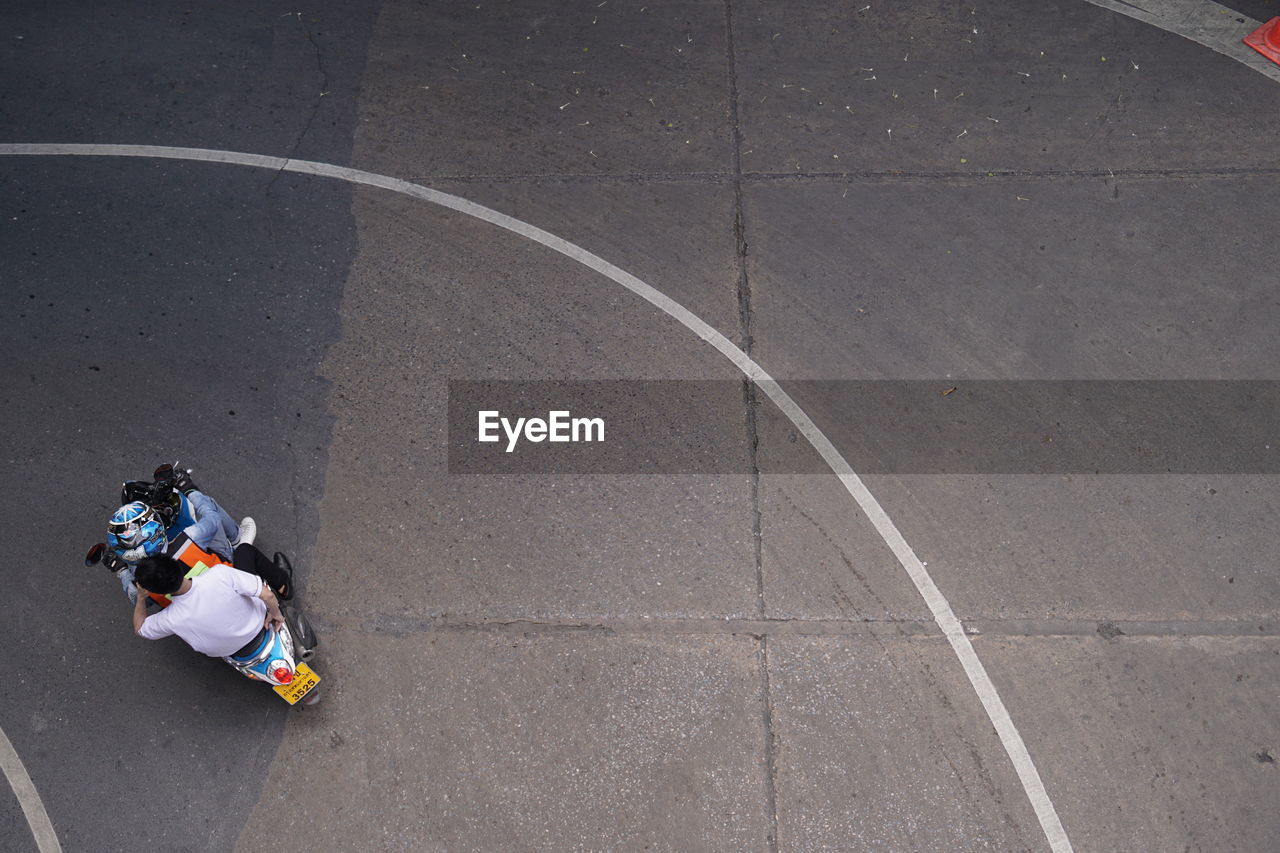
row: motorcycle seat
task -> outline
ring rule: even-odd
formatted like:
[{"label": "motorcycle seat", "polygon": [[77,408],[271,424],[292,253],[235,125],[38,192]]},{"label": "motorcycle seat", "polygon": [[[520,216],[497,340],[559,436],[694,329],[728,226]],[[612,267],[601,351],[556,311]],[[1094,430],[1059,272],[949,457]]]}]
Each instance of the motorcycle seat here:
[{"label": "motorcycle seat", "polygon": [[251,641],[228,657],[234,659],[247,659],[252,657],[259,649],[268,636],[268,632],[265,625]]}]

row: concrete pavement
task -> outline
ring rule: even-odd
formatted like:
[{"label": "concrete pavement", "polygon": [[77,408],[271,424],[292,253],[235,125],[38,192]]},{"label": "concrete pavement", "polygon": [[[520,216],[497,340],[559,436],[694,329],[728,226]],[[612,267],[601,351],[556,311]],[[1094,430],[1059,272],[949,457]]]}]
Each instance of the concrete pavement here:
[{"label": "concrete pavement", "polygon": [[[30,767],[66,848],[279,849],[1042,849],[1045,837],[980,703],[893,555],[829,476],[451,476],[442,453],[447,378],[736,378],[730,365],[676,323],[585,268],[494,227],[384,192],[230,167],[148,162],[5,159],[4,255],[16,271],[6,391],[17,424],[5,440],[19,470],[4,494],[7,517],[28,517],[29,483],[71,466],[78,539],[46,513],[36,525],[75,592],[57,618],[35,618],[47,583],[24,574],[8,607],[3,726]],[[588,248],[687,305],[782,379],[1275,378],[1273,246],[1275,84],[1201,47],[1084,3],[895,9],[752,3],[415,6],[391,1],[373,9],[100,15],[98,37],[27,55],[9,44],[3,106],[14,141],[120,141],[238,149],[336,162],[429,184],[504,211]],[[968,626],[1077,849],[1266,849],[1276,837],[1273,688],[1277,588],[1264,534],[1276,506],[1274,477],[1211,473],[1182,476],[874,476],[867,481]],[[146,473],[176,435],[212,493],[262,520],[270,542],[300,554],[307,605],[324,632],[325,703],[292,716],[218,664],[128,638],[118,591],[75,566],[121,478]],[[793,440],[765,403],[746,403],[738,452],[759,461]],[[147,73],[114,70],[127,85],[86,87],[72,68],[131,44]],[[60,17],[24,7],[7,13],[26,38],[67,29]],[[147,384],[170,390],[166,420],[145,418]],[[182,805],[184,819],[155,823],[143,806],[154,799]],[[26,845],[22,821],[3,819],[0,831]],[[115,382],[121,362],[152,382]]]}]

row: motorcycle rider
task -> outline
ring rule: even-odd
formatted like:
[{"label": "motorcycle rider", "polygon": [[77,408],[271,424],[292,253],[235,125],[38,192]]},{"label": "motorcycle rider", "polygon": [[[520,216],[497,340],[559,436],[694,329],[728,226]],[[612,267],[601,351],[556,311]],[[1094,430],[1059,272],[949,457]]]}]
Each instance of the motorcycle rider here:
[{"label": "motorcycle rider", "polygon": [[136,585],[142,593],[168,596],[172,602],[169,607],[149,616],[146,612],[147,595],[137,595],[131,619],[134,632],[145,639],[157,639],[176,634],[197,651],[216,658],[233,655],[255,640],[264,628],[283,626],[284,618],[275,595],[261,578],[222,563],[209,567],[193,577],[185,564],[169,556],[147,556],[139,561],[136,571]]},{"label": "motorcycle rider", "polygon": [[168,490],[154,506],[141,498],[156,498],[155,489],[149,484],[132,481],[124,485],[122,497],[133,498],[114,512],[108,523],[108,544],[115,557],[115,570],[124,591],[131,600],[137,597],[134,583],[135,567],[141,558],[166,553],[176,556],[188,541],[200,552],[178,557],[193,567],[197,560],[211,566],[214,561],[231,562],[237,545],[252,543],[256,536],[256,524],[251,517],[243,518],[239,525],[213,499],[202,492],[192,480],[189,471],[163,464],[155,471],[156,485]]}]

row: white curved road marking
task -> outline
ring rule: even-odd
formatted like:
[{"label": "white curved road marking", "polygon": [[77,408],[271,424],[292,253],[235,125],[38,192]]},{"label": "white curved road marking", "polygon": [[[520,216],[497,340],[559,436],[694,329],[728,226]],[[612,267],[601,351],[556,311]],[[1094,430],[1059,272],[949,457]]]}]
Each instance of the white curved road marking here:
[{"label": "white curved road marking", "polygon": [[1242,43],[1243,38],[1257,28],[1261,23],[1210,0],[1085,0],[1092,4],[1127,16],[1194,41],[1241,63],[1280,83],[1280,65],[1273,63]]},{"label": "white curved road marking", "polygon": [[891,519],[833,444],[770,375],[734,343],[676,301],[623,270],[584,249],[542,229],[457,196],[379,174],[328,164],[243,153],[204,149],[135,145],[78,144],[0,144],[0,155],[72,155],[159,158],[232,164],[325,177],[387,189],[429,202],[487,222],[541,244],[587,266],[658,307],[716,349],[753,381],[784,413],[826,461],[900,562],[929,608],[980,699],[1012,763],[1052,850],[1057,853],[1072,851],[1071,844],[1026,747],[994,685],[949,604]]},{"label": "white curved road marking", "polygon": [[4,732],[0,729],[0,767],[8,781],[25,815],[40,853],[60,853],[61,847],[38,792],[17,753]]}]

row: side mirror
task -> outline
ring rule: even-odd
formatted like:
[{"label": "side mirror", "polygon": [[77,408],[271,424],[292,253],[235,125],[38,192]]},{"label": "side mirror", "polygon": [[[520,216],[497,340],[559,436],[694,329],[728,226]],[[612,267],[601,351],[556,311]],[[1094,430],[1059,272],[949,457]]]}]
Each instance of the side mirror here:
[{"label": "side mirror", "polygon": [[97,543],[91,547],[85,555],[84,562],[86,567],[91,567],[98,564],[103,561],[103,558],[106,552],[106,547],[105,543]]}]

